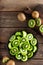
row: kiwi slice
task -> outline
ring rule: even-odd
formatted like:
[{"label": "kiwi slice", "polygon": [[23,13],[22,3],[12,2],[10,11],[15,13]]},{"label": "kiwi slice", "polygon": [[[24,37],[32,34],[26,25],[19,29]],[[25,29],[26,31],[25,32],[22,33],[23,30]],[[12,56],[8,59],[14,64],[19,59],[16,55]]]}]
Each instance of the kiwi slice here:
[{"label": "kiwi slice", "polygon": [[25,62],[25,60],[26,62],[28,58],[27,55],[23,55],[21,60]]},{"label": "kiwi slice", "polygon": [[33,46],[31,44],[29,50],[30,51],[34,50],[33,49]]},{"label": "kiwi slice", "polygon": [[29,50],[30,46],[30,43],[25,42],[22,46],[23,49]]},{"label": "kiwi slice", "polygon": [[29,52],[28,54],[28,58],[34,57],[33,56],[33,52]]},{"label": "kiwi slice", "polygon": [[16,55],[18,52],[18,48],[17,47],[13,47],[12,49],[11,47],[10,54],[12,55]]},{"label": "kiwi slice", "polygon": [[39,30],[42,34],[43,32],[43,26],[42,24],[39,28]]},{"label": "kiwi slice", "polygon": [[12,48],[12,44],[13,43],[9,42],[8,47],[10,50]]},{"label": "kiwi slice", "polygon": [[16,31],[15,36],[22,36],[21,32],[17,32]]},{"label": "kiwi slice", "polygon": [[34,19],[30,19],[28,22],[28,26],[31,28],[34,28],[35,26],[35,20]]},{"label": "kiwi slice", "polygon": [[19,54],[14,55],[16,56],[16,59],[20,60],[21,59],[21,55]]},{"label": "kiwi slice", "polygon": [[23,49],[20,49],[20,51],[22,55],[26,55],[27,54],[27,50]]},{"label": "kiwi slice", "polygon": [[36,23],[36,26],[40,26],[41,24],[41,20],[42,19],[39,18],[35,19]]},{"label": "kiwi slice", "polygon": [[34,45],[33,53],[35,53],[37,51],[37,47],[35,46]]},{"label": "kiwi slice", "polygon": [[28,40],[32,40],[33,38],[33,34],[29,33],[27,36],[27,38]]},{"label": "kiwi slice", "polygon": [[8,40],[11,42],[16,39],[15,35],[12,35],[10,39]]},{"label": "kiwi slice", "polygon": [[8,62],[10,58],[6,56],[4,56],[2,60],[2,63],[4,63]]},{"label": "kiwi slice", "polygon": [[34,37],[31,41],[31,43],[33,46],[37,44],[37,39],[35,38]]},{"label": "kiwi slice", "polygon": [[23,35],[23,37],[26,37],[27,35],[28,34],[24,31],[22,31]]}]

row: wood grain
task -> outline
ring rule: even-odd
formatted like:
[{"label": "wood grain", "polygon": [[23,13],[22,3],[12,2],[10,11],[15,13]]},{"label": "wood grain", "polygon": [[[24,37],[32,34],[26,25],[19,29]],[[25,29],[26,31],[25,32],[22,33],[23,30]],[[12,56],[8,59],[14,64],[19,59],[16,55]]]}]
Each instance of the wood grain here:
[{"label": "wood grain", "polygon": [[[19,0],[0,0],[0,11],[19,11],[23,9],[24,7],[28,7],[29,5],[29,7],[33,6],[33,7],[37,5],[38,4],[43,4],[43,0],[21,0],[23,1]],[[31,3],[31,4],[30,5],[30,3]]]},{"label": "wood grain", "polygon": [[0,27],[27,27],[26,23],[27,25],[27,21],[23,22],[18,21],[17,16],[17,14],[20,12],[1,12],[0,17],[1,17],[0,22]]},{"label": "wood grain", "polygon": [[36,38],[38,39],[38,43],[43,43],[43,37],[36,33],[36,32],[29,28],[0,28],[0,41],[6,43],[8,42],[9,37],[17,31],[20,31],[25,30],[25,31],[33,33]]},{"label": "wood grain", "polygon": [[[25,65],[23,64],[28,65],[43,65],[43,60],[31,60],[33,59],[26,61],[28,62],[23,62],[15,60],[15,64],[18,65]],[[7,64],[3,64],[0,60],[0,65],[5,65]]]}]

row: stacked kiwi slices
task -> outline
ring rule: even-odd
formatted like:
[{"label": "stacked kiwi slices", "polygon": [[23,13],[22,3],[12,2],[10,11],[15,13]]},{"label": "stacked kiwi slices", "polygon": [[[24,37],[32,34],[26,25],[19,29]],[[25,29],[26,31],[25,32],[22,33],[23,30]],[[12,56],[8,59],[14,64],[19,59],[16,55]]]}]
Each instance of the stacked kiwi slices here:
[{"label": "stacked kiwi slices", "polygon": [[33,57],[34,54],[37,50],[37,40],[32,33],[28,33],[27,35],[27,32],[23,31],[21,32],[17,32],[13,35],[11,37],[9,40],[8,46],[10,54],[13,56],[16,56],[14,57],[18,60],[20,60],[24,62]]},{"label": "stacked kiwi slices", "polygon": [[43,25],[40,17],[39,16],[39,12],[37,11],[33,11],[32,14],[32,20],[31,18],[28,22],[28,27],[33,28],[36,26],[36,28],[37,26],[39,30],[43,35]]}]

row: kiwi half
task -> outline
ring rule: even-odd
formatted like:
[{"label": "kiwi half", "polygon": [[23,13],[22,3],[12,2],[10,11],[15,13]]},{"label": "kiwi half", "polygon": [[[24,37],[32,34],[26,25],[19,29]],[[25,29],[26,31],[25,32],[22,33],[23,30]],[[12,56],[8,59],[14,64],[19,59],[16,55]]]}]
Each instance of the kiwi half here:
[{"label": "kiwi half", "polygon": [[36,22],[36,26],[40,26],[41,24],[41,19],[40,18],[36,18],[35,20]]},{"label": "kiwi half", "polygon": [[42,24],[39,28],[39,30],[42,34],[43,32],[43,26]]},{"label": "kiwi half", "polygon": [[34,19],[30,19],[28,22],[28,27],[33,28],[35,27],[35,20]]}]

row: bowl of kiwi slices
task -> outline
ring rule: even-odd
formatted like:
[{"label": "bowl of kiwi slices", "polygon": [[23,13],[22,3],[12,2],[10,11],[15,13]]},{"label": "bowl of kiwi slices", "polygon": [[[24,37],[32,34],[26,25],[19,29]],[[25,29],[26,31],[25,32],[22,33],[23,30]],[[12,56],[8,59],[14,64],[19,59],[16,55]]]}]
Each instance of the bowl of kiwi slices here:
[{"label": "bowl of kiwi slices", "polygon": [[9,53],[12,57],[13,56],[18,60],[20,60],[24,62],[33,57],[34,54],[37,50],[37,40],[32,33],[28,33],[25,31],[20,31],[22,32],[17,32],[10,37],[8,45]]}]

